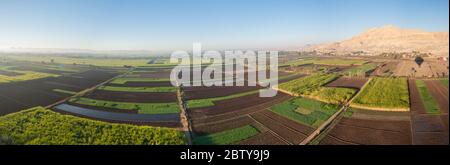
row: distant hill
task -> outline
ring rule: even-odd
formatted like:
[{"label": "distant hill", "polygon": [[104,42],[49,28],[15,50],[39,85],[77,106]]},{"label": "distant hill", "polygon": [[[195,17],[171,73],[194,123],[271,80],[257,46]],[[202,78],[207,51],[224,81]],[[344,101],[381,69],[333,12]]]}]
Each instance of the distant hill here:
[{"label": "distant hill", "polygon": [[431,53],[431,56],[449,56],[449,32],[427,32],[419,30],[403,29],[390,25],[382,27],[371,29],[357,36],[345,41],[328,44],[323,44],[310,46],[304,49],[307,50],[315,50],[319,52],[331,52],[339,55],[340,54],[359,52],[363,52],[366,54],[377,55],[383,53],[393,53],[412,52],[414,51],[422,53]]}]

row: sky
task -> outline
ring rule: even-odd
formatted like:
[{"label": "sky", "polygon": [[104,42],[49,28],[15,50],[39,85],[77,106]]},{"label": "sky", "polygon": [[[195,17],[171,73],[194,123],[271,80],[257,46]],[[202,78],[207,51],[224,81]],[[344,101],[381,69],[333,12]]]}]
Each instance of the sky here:
[{"label": "sky", "polygon": [[421,29],[428,31],[449,31],[449,0],[443,0],[126,0],[0,0],[0,48],[20,47],[25,48],[52,48],[75,49],[112,50],[145,50],[164,51],[187,50],[192,49],[192,43],[200,41],[205,49],[251,49],[290,50],[298,48],[306,44],[313,44],[338,41],[350,38],[370,28],[388,25],[393,25],[403,28]]}]

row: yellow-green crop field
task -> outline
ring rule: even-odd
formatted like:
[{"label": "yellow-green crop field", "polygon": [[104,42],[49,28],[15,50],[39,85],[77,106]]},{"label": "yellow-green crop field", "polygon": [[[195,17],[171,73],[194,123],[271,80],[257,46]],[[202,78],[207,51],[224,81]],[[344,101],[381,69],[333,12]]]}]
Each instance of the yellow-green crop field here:
[{"label": "yellow-green crop field", "polygon": [[55,77],[60,76],[55,74],[37,72],[29,71],[15,71],[13,72],[20,73],[20,75],[12,76],[0,75],[0,83],[4,83],[15,82],[32,80],[37,79],[48,77]]},{"label": "yellow-green crop field", "polygon": [[356,97],[351,104],[351,106],[357,108],[377,110],[386,111],[409,111],[409,96],[407,80],[404,78],[372,78],[368,83],[361,91]]}]

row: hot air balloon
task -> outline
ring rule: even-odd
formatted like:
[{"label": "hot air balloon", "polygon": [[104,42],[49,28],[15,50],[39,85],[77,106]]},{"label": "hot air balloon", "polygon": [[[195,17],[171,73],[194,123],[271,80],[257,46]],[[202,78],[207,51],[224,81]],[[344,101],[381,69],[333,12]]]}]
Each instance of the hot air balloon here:
[{"label": "hot air balloon", "polygon": [[420,68],[421,64],[425,61],[424,60],[422,57],[418,56],[415,58],[416,65],[417,63]]}]

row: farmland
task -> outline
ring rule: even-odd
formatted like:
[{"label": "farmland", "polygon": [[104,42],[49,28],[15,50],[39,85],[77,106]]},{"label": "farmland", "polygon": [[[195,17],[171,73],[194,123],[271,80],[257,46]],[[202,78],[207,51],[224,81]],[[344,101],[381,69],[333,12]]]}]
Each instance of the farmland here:
[{"label": "farmland", "polygon": [[151,62],[154,61],[147,58],[100,58],[78,57],[74,57],[52,56],[27,56],[23,55],[21,56],[7,56],[5,57],[12,60],[21,61],[38,62],[47,63],[51,63],[77,65],[84,65],[107,66],[115,67],[130,66],[171,66],[174,64],[169,64],[165,60],[159,63]]},{"label": "farmland", "polygon": [[[172,65],[137,65],[140,67],[124,67],[117,64],[110,66],[89,66],[92,64],[59,64],[57,59],[40,63],[18,61],[2,65],[0,76],[16,77],[26,75],[25,72],[33,72],[51,75],[46,77],[11,82],[0,84],[0,104],[6,108],[1,111],[4,116],[0,118],[0,134],[16,144],[183,144],[187,143],[195,145],[232,145],[236,144],[249,145],[293,145],[302,144],[318,129],[324,129],[310,144],[445,144],[448,132],[448,109],[448,79],[411,79],[391,77],[377,77],[378,73],[389,74],[382,71],[383,62],[354,59],[347,61],[342,58],[305,58],[303,64],[287,65],[279,70],[278,88],[280,92],[274,97],[260,97],[259,92],[266,89],[261,86],[248,86],[247,76],[238,79],[244,82],[244,86],[173,86],[169,79]],[[17,124],[23,130],[29,130],[33,132],[27,135],[14,132],[5,133],[4,128],[17,128],[12,126],[19,120],[44,123],[45,129]],[[46,137],[34,140],[39,129],[49,136],[61,139],[59,143],[50,143]],[[136,134],[149,134],[142,137],[125,137],[129,130]],[[75,123],[86,123],[86,130],[80,130]],[[106,133],[91,132],[93,128],[99,129]],[[49,129],[59,130],[55,133],[46,133]],[[38,106],[48,107],[19,111]],[[62,123],[62,127],[55,128],[56,122]],[[32,94],[36,99],[25,99]],[[249,71],[237,71],[248,75]],[[103,140],[110,136],[119,137]],[[340,109],[344,109],[342,114],[338,113]],[[426,109],[432,106],[432,112]],[[267,82],[276,81],[268,78]],[[69,126],[75,129],[68,130]],[[411,113],[405,110],[410,109]]]},{"label": "farmland", "polygon": [[321,124],[333,114],[337,111],[338,107],[334,105],[330,104],[323,103],[316,101],[304,98],[296,98],[289,101],[274,105],[270,109],[271,111],[288,118],[299,123],[313,127],[317,127]]},{"label": "farmland", "polygon": [[236,128],[229,130],[213,134],[203,136],[195,138],[194,144],[219,144],[223,145],[227,144],[231,144],[256,135],[257,133],[258,135],[258,130],[251,126],[247,125],[247,126]]},{"label": "farmland", "polygon": [[[103,70],[78,66],[63,67],[74,72],[53,72],[56,70],[48,69],[39,71],[47,71],[45,72],[36,72],[40,75],[46,75],[46,77],[40,77],[36,79],[23,79],[20,81],[5,83],[0,83],[0,97],[1,98],[0,105],[4,108],[0,111],[0,115],[4,115],[10,113],[37,106],[46,106],[70,96],[77,92],[84,90],[109,79],[117,75],[116,71],[107,70]],[[8,67],[8,71],[16,73],[23,72],[35,72],[32,70],[25,70],[17,71],[11,68],[16,68],[26,66],[36,66],[48,68],[57,67],[52,65],[47,65],[32,63],[9,63],[7,64],[0,64],[0,67],[4,65]],[[33,99],[29,99],[32,95]],[[24,74],[19,75],[20,76],[24,76]]]},{"label": "farmland", "polygon": [[363,77],[371,73],[377,66],[375,63],[369,63],[353,68],[351,68],[345,71],[344,73],[346,76],[355,77]]},{"label": "farmland", "polygon": [[320,87],[333,80],[338,76],[334,74],[315,74],[308,76],[304,77],[294,80],[280,84],[278,88],[291,93],[298,95],[308,95],[315,91],[319,90]]},{"label": "farmland", "polygon": [[126,92],[176,92],[177,90],[177,88],[175,87],[126,87],[108,86],[101,86],[96,89],[101,90],[113,91]]},{"label": "farmland", "polygon": [[436,102],[429,92],[425,84],[422,80],[416,80],[416,84],[418,89],[419,89],[420,96],[422,99],[423,104],[424,102],[426,112],[429,113],[439,113],[439,109]]},{"label": "farmland", "polygon": [[351,105],[353,107],[362,108],[362,107],[370,109],[378,110],[395,111],[409,111],[409,104],[408,87],[406,79],[402,78],[374,78],[369,81],[366,87],[362,89],[362,90],[356,97],[353,101]]},{"label": "farmland", "polygon": [[287,65],[296,66],[308,64],[325,65],[341,65],[345,66],[354,65],[362,65],[367,62],[363,60],[353,59],[339,59],[336,58],[332,59],[302,59],[295,61],[291,61],[281,65],[282,66]]},{"label": "farmland", "polygon": [[49,77],[55,77],[60,76],[55,74],[37,72],[33,71],[23,71],[11,70],[6,68],[2,68],[0,64],[0,83],[6,83],[22,81],[26,81],[31,80],[44,78]]},{"label": "farmland", "polygon": [[7,143],[12,144],[36,144],[40,145],[57,144],[84,145],[88,144],[99,145],[106,145],[119,144],[124,145],[128,144],[155,145],[179,145],[185,143],[184,135],[180,132],[173,129],[152,127],[148,126],[136,126],[124,124],[113,124],[102,122],[56,113],[41,107],[34,108],[15,113],[0,117],[0,133]]},{"label": "farmland", "polygon": [[145,114],[161,114],[174,113],[178,113],[179,111],[178,104],[174,103],[160,103],[162,104],[154,103],[139,103],[121,102],[117,102],[101,100],[97,100],[85,98],[73,98],[68,101],[74,103],[93,106],[101,107],[112,108],[123,110],[136,110],[140,113]]}]

